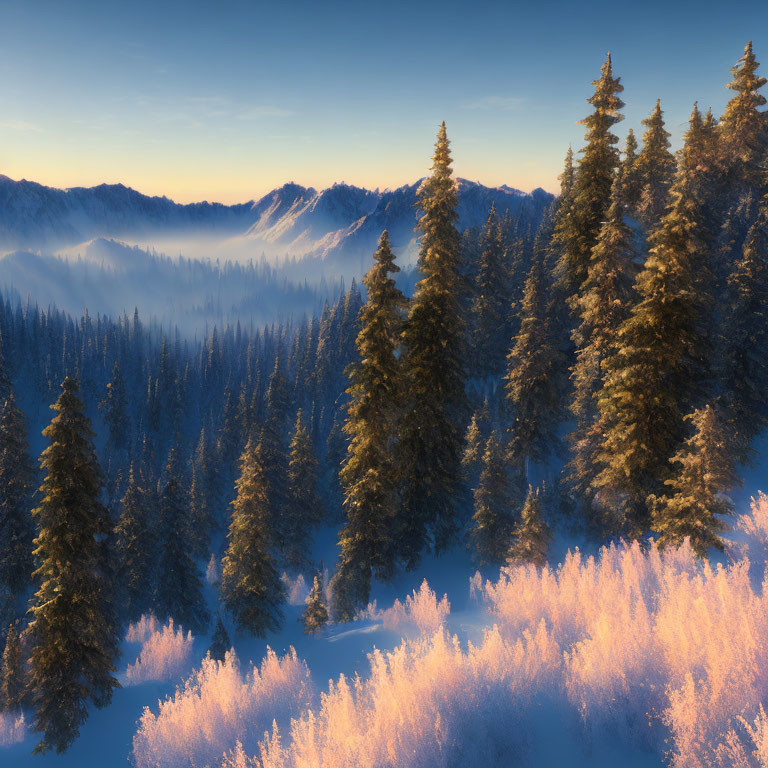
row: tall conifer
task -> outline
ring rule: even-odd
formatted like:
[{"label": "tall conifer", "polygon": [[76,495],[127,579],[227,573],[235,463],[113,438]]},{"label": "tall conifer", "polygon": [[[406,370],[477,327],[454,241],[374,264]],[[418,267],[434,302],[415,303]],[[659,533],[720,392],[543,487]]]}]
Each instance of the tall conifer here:
[{"label": "tall conifer", "polygon": [[601,77],[593,82],[595,93],[587,100],[595,110],[581,122],[586,126],[586,144],[576,172],[570,197],[567,220],[558,232],[557,241],[561,253],[558,265],[558,283],[560,292],[567,301],[574,302],[587,275],[591,251],[597,240],[600,228],[610,203],[611,190],[615,174],[619,164],[619,153],[615,146],[618,140],[611,130],[622,118],[619,111],[624,106],[618,94],[624,90],[619,79],[613,76],[611,57],[609,53],[601,71]]},{"label": "tall conifer", "polygon": [[189,528],[189,496],[182,467],[179,448],[175,447],[170,451],[160,495],[160,549],[157,594],[157,609],[162,618],[173,617],[176,623],[196,632],[206,630],[209,619],[202,592],[202,582],[198,568],[192,556],[192,537]]},{"label": "tall conifer", "polygon": [[284,556],[286,566],[298,570],[309,563],[312,531],[323,521],[323,508],[317,492],[317,464],[310,436],[304,424],[301,411],[299,411],[293,436],[289,448],[288,479],[288,499],[284,514],[285,548]]},{"label": "tall conifer", "polygon": [[641,122],[646,128],[643,140],[643,147],[638,157],[636,166],[641,179],[642,187],[639,203],[639,214],[642,221],[648,226],[653,228],[658,225],[667,205],[669,191],[675,172],[675,159],[670,151],[669,132],[665,131],[663,115],[658,99],[650,116]]},{"label": "tall conifer", "polygon": [[395,448],[402,398],[399,363],[397,354],[405,301],[392,276],[399,271],[389,244],[388,233],[383,231],[374,258],[374,264],[364,278],[367,298],[360,315],[361,328],[356,341],[359,358],[348,370],[350,381],[348,414],[344,429],[351,439],[341,472],[346,522],[340,533],[340,563],[332,584],[333,590],[351,604],[338,612],[351,619],[353,608],[363,607],[367,603],[370,590],[372,569],[383,579],[392,578],[395,565],[395,525],[397,509],[397,472]]},{"label": "tall conifer", "polygon": [[240,629],[260,637],[278,629],[282,620],[281,606],[284,601],[284,587],[268,549],[269,538],[270,512],[267,496],[268,488],[261,445],[249,440],[240,459],[240,474],[236,484],[236,496],[232,504],[232,513],[227,539],[227,550],[222,562],[221,597]]},{"label": "tall conifer", "polygon": [[493,431],[485,446],[478,487],[474,492],[474,504],[473,527],[471,533],[474,555],[479,564],[503,565],[509,548],[512,525],[512,505],[511,492],[504,452],[497,433]]},{"label": "tall conifer", "polygon": [[74,741],[87,717],[89,702],[100,708],[108,704],[118,683],[113,675],[118,654],[118,644],[103,553],[99,541],[107,532],[105,511],[100,501],[101,477],[92,440],[91,424],[77,395],[79,385],[69,377],[63,381],[61,394],[53,408],[57,414],[43,433],[51,441],[39,461],[45,473],[40,504],[33,512],[38,528],[34,553],[40,563],[35,575],[41,585],[31,605],[32,620],[28,629],[32,642],[30,689],[36,713],[34,728],[43,735],[35,751],[64,751]]},{"label": "tall conifer", "polygon": [[150,506],[147,491],[141,487],[133,464],[131,464],[128,482],[122,501],[120,517],[115,530],[116,538],[117,572],[124,599],[124,618],[130,622],[135,621],[151,610],[153,596],[155,555],[157,551],[155,533],[152,524]]},{"label": "tall conifer", "polygon": [[701,168],[692,160],[702,134],[702,118],[695,107],[667,213],[651,241],[651,251],[636,282],[638,299],[628,319],[620,326],[617,352],[605,361],[606,379],[598,400],[603,436],[600,458],[603,468],[596,482],[604,503],[622,511],[627,531],[634,536],[647,529],[650,522],[646,500],[650,493],[661,494],[669,471],[669,460],[684,436],[683,416],[704,393],[710,375],[706,355],[711,342],[707,337],[707,323],[713,300],[706,287],[712,282],[707,259],[709,244],[697,190]]},{"label": "tall conifer", "polygon": [[3,405],[0,414],[0,585],[4,585],[15,598],[22,597],[24,591],[30,584],[33,567],[32,544],[34,537],[34,528],[30,512],[34,476],[32,462],[28,452],[25,419],[11,391]]},{"label": "tall conifer", "polygon": [[733,505],[723,494],[737,482],[733,469],[733,456],[716,408],[708,405],[685,417],[695,431],[671,459],[676,472],[666,482],[671,490],[670,494],[658,497],[653,494],[649,500],[652,510],[653,530],[660,535],[659,542],[662,547],[679,545],[688,537],[694,552],[704,558],[709,547],[724,548],[719,535],[725,528],[724,522],[716,516],[730,514]]},{"label": "tall conifer", "polygon": [[400,551],[408,567],[414,567],[428,544],[430,532],[436,550],[441,550],[452,540],[457,528],[461,457],[467,407],[465,389],[463,324],[460,311],[461,281],[459,274],[459,234],[456,228],[457,189],[452,175],[449,145],[444,122],[438,133],[431,175],[419,189],[419,203],[422,213],[417,226],[422,235],[419,262],[422,278],[417,284],[402,339],[404,347],[403,378],[407,395],[406,409],[401,428],[399,449],[402,473],[402,490]]}]

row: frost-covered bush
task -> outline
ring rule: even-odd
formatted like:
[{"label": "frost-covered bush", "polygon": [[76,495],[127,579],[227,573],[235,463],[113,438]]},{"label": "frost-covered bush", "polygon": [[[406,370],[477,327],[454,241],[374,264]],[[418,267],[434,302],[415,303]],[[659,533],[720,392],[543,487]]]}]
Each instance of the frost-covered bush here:
[{"label": "frost-covered bush", "polygon": [[741,557],[748,558],[756,571],[758,578],[762,575],[765,564],[768,559],[768,496],[761,492],[757,496],[752,498],[750,512],[737,517],[734,527],[734,541],[729,543],[729,552],[734,559]]},{"label": "frost-covered bush", "polygon": [[[714,566],[697,560],[689,545],[663,551],[635,544],[604,547],[596,558],[571,552],[558,568],[520,566],[503,569],[496,583],[474,576],[470,586],[490,614],[490,624],[481,642],[464,646],[443,627],[449,608],[446,598],[440,604],[427,585],[385,612],[371,606],[370,615],[396,629],[416,625],[423,629],[391,652],[372,652],[369,675],[351,680],[341,676],[318,701],[302,700],[286,723],[286,707],[273,707],[279,721],[268,735],[269,707],[262,709],[255,725],[232,731],[215,746],[224,748],[226,768],[401,768],[461,765],[465,768],[569,763],[540,754],[545,742],[583,743],[586,762],[608,742],[623,751],[649,750],[649,759],[676,768],[768,768],[768,718],[762,708],[768,697],[768,584],[756,588],[746,561]],[[760,530],[763,500],[753,506],[754,528]],[[194,755],[199,766],[214,759],[214,749]]]},{"label": "frost-covered bush", "polygon": [[[561,652],[543,625],[533,635],[527,632],[514,644],[505,643],[496,629],[488,631],[483,644],[462,650],[457,640],[440,629],[430,636],[406,642],[390,653],[375,651],[369,656],[371,669],[366,680],[341,678],[330,686],[317,709],[293,720],[286,734],[277,729],[260,745],[258,765],[268,768],[334,768],[344,766],[375,768],[382,766],[511,765],[526,750],[525,712],[536,691],[553,682],[551,672],[560,665]],[[242,754],[230,762],[235,766],[247,766]]]},{"label": "frost-covered bush", "polygon": [[131,623],[128,628],[126,636],[126,642],[133,643],[143,643],[154,633],[159,631],[160,625],[153,615],[143,614],[138,622]]},{"label": "frost-covered bush", "polygon": [[160,630],[155,629],[143,643],[140,654],[135,663],[128,666],[126,672],[126,679],[129,685],[133,685],[150,681],[165,681],[178,679],[187,674],[192,665],[194,641],[191,632],[185,634],[182,627],[174,627],[173,619],[169,619],[169,623]]},{"label": "frost-covered bush", "polygon": [[413,630],[423,634],[431,634],[438,629],[444,626],[447,618],[450,614],[450,604],[446,595],[438,602],[436,594],[429,586],[425,578],[418,592],[414,590],[411,595],[407,595],[404,603],[397,599],[389,609],[379,610],[375,600],[355,616],[357,620],[367,619],[381,621],[384,628],[393,631],[398,631],[408,633]]},{"label": "frost-covered bush", "polygon": [[26,736],[26,726],[24,714],[19,714],[4,712],[0,712],[0,746],[8,746],[22,742]]},{"label": "frost-covered bush", "polygon": [[312,687],[308,668],[292,649],[280,659],[270,649],[259,668],[254,667],[243,677],[236,654],[228,651],[224,663],[206,658],[182,688],[178,688],[174,697],[159,703],[159,710],[156,714],[146,707],[140,721],[140,727],[133,740],[133,755],[137,768],[190,768],[194,766],[220,766],[225,754],[236,749],[239,742],[246,754],[256,754],[259,741],[274,723],[287,724],[290,718],[298,715],[312,703]]}]

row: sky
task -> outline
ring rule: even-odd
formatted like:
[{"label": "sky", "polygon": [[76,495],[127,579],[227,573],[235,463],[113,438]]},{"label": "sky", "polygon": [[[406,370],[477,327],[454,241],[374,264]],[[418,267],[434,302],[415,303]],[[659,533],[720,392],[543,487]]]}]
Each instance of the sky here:
[{"label": "sky", "polygon": [[676,147],[695,99],[719,114],[727,101],[729,73],[750,38],[768,74],[768,3],[763,0],[648,0],[644,2],[560,0],[488,2],[399,0],[262,2],[255,0],[131,0],[0,0],[0,173],[60,187],[122,182],[147,194],[165,195],[181,202],[208,200],[245,203],[288,181],[321,188],[340,181],[370,188],[397,187],[427,174],[437,125],[446,120],[457,175],[491,185],[507,184],[527,191],[539,186],[554,192],[566,148],[583,146],[583,128],[576,123],[589,112],[586,100],[608,49],[624,86],[625,117],[617,132],[643,131],[640,123],[660,97]]}]

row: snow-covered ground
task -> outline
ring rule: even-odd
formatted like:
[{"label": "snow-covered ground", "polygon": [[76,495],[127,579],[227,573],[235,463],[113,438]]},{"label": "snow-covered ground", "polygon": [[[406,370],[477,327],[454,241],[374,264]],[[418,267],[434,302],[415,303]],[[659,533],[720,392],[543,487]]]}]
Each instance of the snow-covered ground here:
[{"label": "snow-covered ground", "polygon": [[[530,569],[476,573],[467,552],[459,547],[439,558],[427,557],[418,569],[374,590],[375,604],[354,623],[329,627],[314,637],[303,634],[300,622],[302,585],[297,585],[281,631],[264,640],[237,636],[227,624],[239,661],[223,667],[210,662],[184,690],[184,681],[199,667],[211,640],[147,623],[134,629],[124,645],[118,690],[110,707],[93,712],[66,755],[31,756],[35,734],[13,744],[23,727],[7,718],[0,721],[0,764],[5,768],[40,766],[113,768],[136,760],[139,766],[218,766],[226,750],[234,767],[246,768],[262,746],[264,768],[296,766],[511,766],[662,766],[677,755],[678,766],[764,766],[757,758],[734,758],[737,745],[749,752],[765,723],[752,726],[768,693],[768,650],[758,638],[768,636],[768,598],[762,599],[762,574],[768,537],[768,500],[734,532],[730,557],[752,556],[753,565],[698,566],[689,551],[666,555],[618,546],[593,561],[584,551],[566,556],[569,542],[559,536],[552,549],[552,563],[565,563],[542,574]],[[329,528],[316,541],[316,559],[332,564],[336,534]],[[749,488],[739,494],[737,513],[749,513]],[[182,686],[174,704],[159,705]],[[207,586],[213,607],[214,586]],[[271,730],[276,717],[279,737]]]}]

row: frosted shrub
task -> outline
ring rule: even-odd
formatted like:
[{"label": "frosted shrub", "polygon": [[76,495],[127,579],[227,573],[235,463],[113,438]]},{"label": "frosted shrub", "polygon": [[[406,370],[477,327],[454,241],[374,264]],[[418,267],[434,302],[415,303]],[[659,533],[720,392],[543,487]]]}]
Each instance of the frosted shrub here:
[{"label": "frosted shrub", "polygon": [[662,756],[667,732],[672,736],[671,764],[676,768],[709,768],[724,759],[718,750],[744,713],[755,712],[768,693],[768,647],[760,638],[768,637],[768,601],[752,589],[746,561],[727,568],[696,562],[688,545],[661,554],[655,545],[645,552],[636,544],[603,548],[599,558],[582,559],[579,553],[570,554],[556,571],[528,567],[504,570],[498,584],[486,583],[483,594],[505,638],[515,638],[523,629],[543,620],[564,652],[567,698],[579,709],[589,730],[603,730],[607,725],[624,740],[654,747]]},{"label": "frosted shrub", "polygon": [[140,721],[140,727],[133,740],[133,756],[138,768],[190,768],[194,766],[220,766],[225,754],[237,750],[239,742],[241,755],[256,753],[259,741],[274,723],[288,723],[290,717],[297,716],[312,703],[312,687],[308,668],[292,649],[280,659],[270,649],[259,668],[254,667],[243,677],[236,654],[228,651],[224,663],[206,658],[182,688],[178,688],[174,697],[159,703],[157,715],[146,707]]},{"label": "frosted shrub", "polygon": [[343,766],[374,768],[381,766],[511,765],[526,750],[525,731],[522,727],[525,711],[538,687],[553,683],[551,671],[560,667],[562,654],[543,625],[532,635],[527,632],[514,644],[505,643],[496,629],[489,630],[481,646],[469,644],[465,653],[456,639],[441,629],[430,636],[406,642],[390,653],[375,651],[369,656],[371,674],[365,680],[340,677],[323,696],[319,709],[293,721],[285,745],[280,731],[274,731],[260,746],[258,756],[264,768],[335,768]]},{"label": "frosted shrub", "polygon": [[26,725],[24,715],[5,712],[0,712],[0,746],[8,746],[22,742],[25,738],[26,734]]},{"label": "frosted shrub", "polygon": [[768,768],[768,718],[761,704],[757,715],[752,724],[742,717],[738,718],[738,723],[737,727],[730,729],[727,735],[725,743],[718,747],[718,764],[727,768]]},{"label": "frosted shrub", "polygon": [[[522,566],[503,569],[498,582],[471,579],[471,591],[482,600],[494,623],[480,643],[463,646],[444,627],[450,608],[424,583],[418,592],[383,612],[370,605],[369,613],[391,629],[418,628],[421,632],[390,652],[375,651],[369,656],[370,672],[365,678],[338,678],[316,703],[298,702],[286,724],[287,706],[265,706],[252,725],[230,730],[215,745],[226,750],[226,768],[426,768],[460,765],[464,768],[548,764],[544,742],[580,735],[595,755],[605,743],[628,750],[646,749],[670,768],[768,768],[768,720],[762,707],[768,698],[768,583],[756,590],[746,561],[714,566],[696,559],[689,545],[662,552],[653,544],[645,550],[636,543],[604,547],[597,557],[585,558],[576,550],[558,568]],[[214,758],[215,749],[194,754],[198,766]],[[751,512],[757,522],[766,497],[760,498]],[[279,719],[267,735],[272,710]]]},{"label": "frosted shrub", "polygon": [[299,574],[295,579],[292,579],[284,572],[281,578],[285,586],[286,592],[286,598],[289,605],[296,606],[304,606],[309,595],[309,589],[303,575]]},{"label": "frosted shrub", "polygon": [[391,608],[381,611],[380,616],[384,628],[395,631],[402,631],[414,627],[423,634],[430,634],[443,626],[450,612],[450,604],[446,595],[438,603],[436,594],[429,586],[425,578],[418,592],[414,590],[412,595],[407,596],[404,604],[396,600]]},{"label": "frosted shrub", "polygon": [[153,631],[143,644],[140,654],[135,663],[128,666],[126,672],[126,680],[130,686],[150,681],[167,681],[181,678],[188,672],[192,664],[194,640],[190,631],[185,634],[182,627],[175,628],[171,618],[167,625],[160,630]]},{"label": "frosted shrub", "polygon": [[758,571],[758,577],[762,575],[765,564],[768,559],[768,496],[761,492],[758,496],[752,498],[750,512],[739,516],[736,520],[734,527],[735,532],[740,541],[732,543],[729,549],[734,559],[739,556],[748,558]]},{"label": "frosted shrub", "polygon": [[153,615],[143,614],[138,622],[132,623],[129,625],[126,636],[126,642],[133,643],[144,643],[151,635],[159,630],[160,625]]}]

